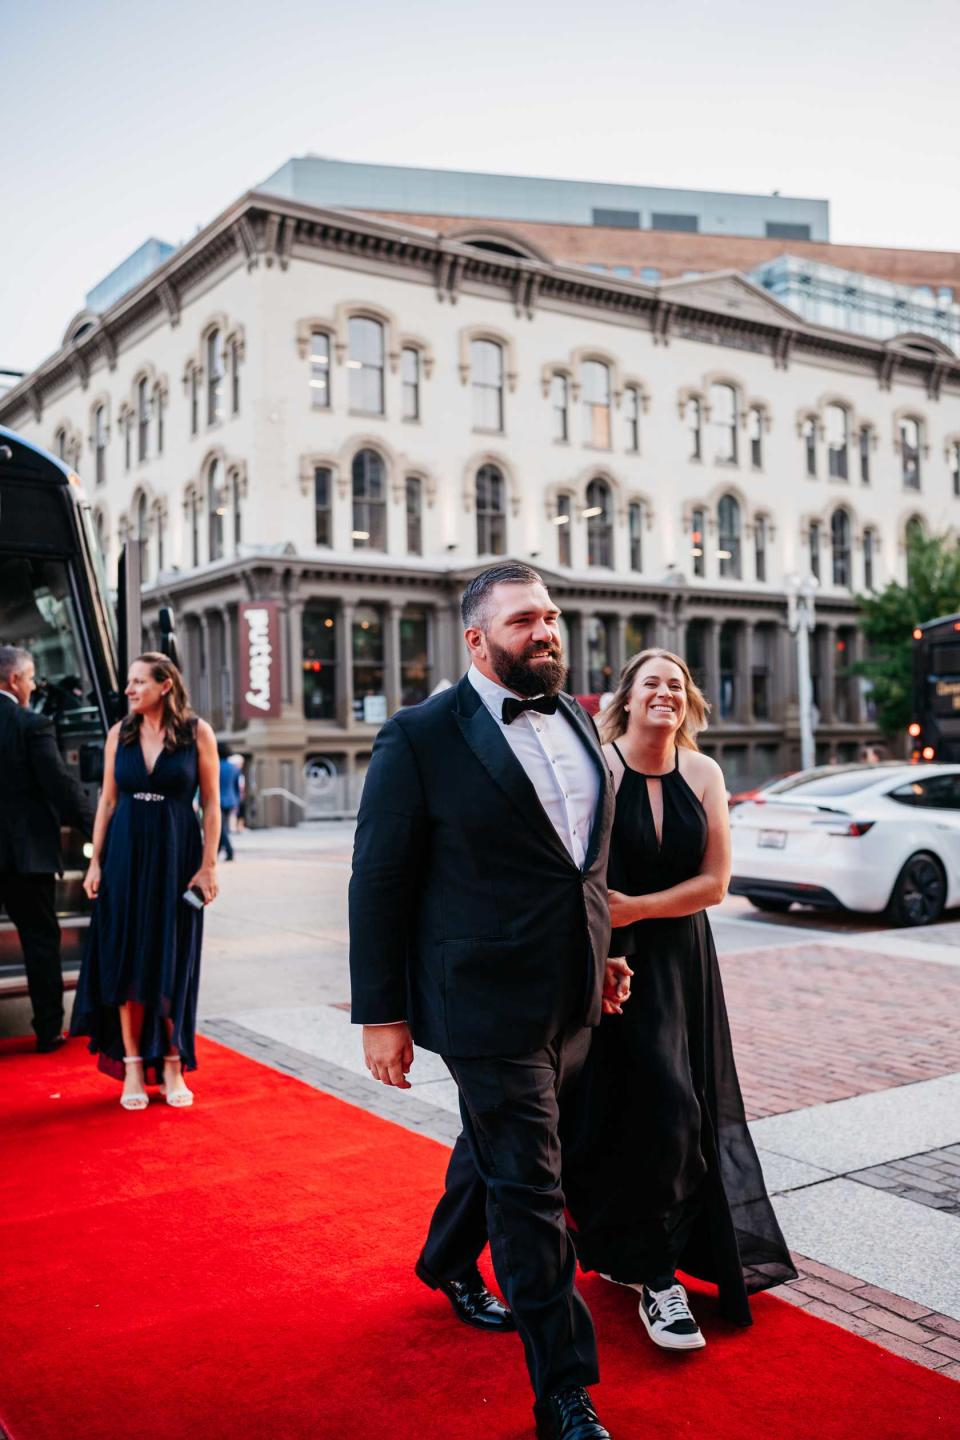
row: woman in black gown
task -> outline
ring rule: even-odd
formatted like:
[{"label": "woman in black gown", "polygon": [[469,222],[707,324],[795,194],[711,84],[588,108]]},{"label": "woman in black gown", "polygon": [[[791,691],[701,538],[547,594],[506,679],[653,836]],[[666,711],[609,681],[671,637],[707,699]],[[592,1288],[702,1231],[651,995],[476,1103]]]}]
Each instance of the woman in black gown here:
[{"label": "woman in black gown", "polygon": [[718,964],[705,908],[723,899],[730,874],[727,793],[719,766],[697,750],[695,735],[706,726],[707,706],[684,661],[666,650],[647,650],[630,659],[599,725],[618,794],[610,854],[611,955],[624,955],[633,971],[629,999],[610,1000],[592,1048],[565,1185],[581,1267],[639,1291],[641,1319],[656,1344],[681,1351],[705,1344],[675,1271],[717,1283],[722,1313],[737,1323],[750,1324],[749,1294],[796,1277],[770,1202],[747,1125],[734,1062]]},{"label": "woman in black gown", "polygon": [[[90,1036],[90,1051],[99,1054],[99,1068],[123,1081],[122,1106],[130,1110],[147,1108],[146,1082],[163,1083],[167,1104],[180,1107],[193,1103],[182,1072],[196,1067],[195,1028],[204,906],[217,895],[216,862],[220,832],[219,765],[215,736],[209,725],[193,716],[181,674],[167,656],[149,651],[131,664],[126,692],[130,713],[107,735],[103,784],[95,822],[92,859],[83,886],[95,904],[74,1005],[71,1033]],[[199,785],[203,817],[203,837],[192,804]],[[193,890],[198,909],[182,897]]]}]

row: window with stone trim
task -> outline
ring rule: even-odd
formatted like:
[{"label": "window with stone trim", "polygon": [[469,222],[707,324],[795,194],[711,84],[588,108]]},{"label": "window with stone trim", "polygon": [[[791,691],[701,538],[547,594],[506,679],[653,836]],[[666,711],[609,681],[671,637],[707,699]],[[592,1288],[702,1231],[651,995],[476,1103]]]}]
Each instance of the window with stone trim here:
[{"label": "window with stone trim", "polygon": [[554,441],[565,442],[569,440],[569,380],[564,374],[556,373],[552,376],[550,387],[550,396],[552,420],[552,437]]},{"label": "window with stone trim", "polygon": [[833,512],[831,519],[832,576],[834,585],[852,589],[851,536],[850,517],[842,507]]},{"label": "window with stone trim", "polygon": [[731,385],[724,382],[714,382],[710,388],[710,416],[711,458],[714,463],[722,465],[736,465],[738,461],[738,397],[736,389]]},{"label": "window with stone trim", "polygon": [[93,431],[95,462],[95,484],[100,487],[106,482],[107,429],[106,412],[106,405],[102,403],[95,408],[93,420]]},{"label": "window with stone trim", "polygon": [[572,563],[572,496],[568,493],[560,493],[557,497],[555,523],[557,527],[557,564],[568,568]]},{"label": "window with stone trim", "polygon": [[162,386],[158,385],[154,390],[153,404],[154,408],[155,424],[156,452],[158,456],[163,454],[165,439],[165,394]]},{"label": "window with stone trim", "polygon": [[499,433],[504,430],[504,409],[503,394],[504,376],[503,347],[497,342],[486,339],[474,339],[470,345],[470,371],[473,407],[473,424],[475,429]]},{"label": "window with stone trim", "polygon": [[750,455],[751,467],[757,471],[763,468],[763,437],[764,419],[763,412],[759,406],[751,406],[748,412],[747,432],[750,449]]},{"label": "window with stone trim", "polygon": [[629,562],[631,571],[638,573],[643,571],[643,534],[645,517],[643,501],[635,500],[629,503],[628,512]]},{"label": "window with stone trim", "polygon": [[613,508],[610,484],[602,478],[595,478],[587,485],[583,515],[587,522],[588,566],[613,569]]},{"label": "window with stone trim", "polygon": [[139,555],[141,583],[146,584],[150,579],[149,548],[149,531],[150,533],[148,502],[145,494],[141,493],[137,501],[134,522],[135,527],[134,538]]},{"label": "window with stone trim", "polygon": [[354,549],[386,550],[386,466],[379,453],[371,449],[358,451],[352,462],[352,490],[353,518],[352,539]]},{"label": "window with stone trim", "polygon": [[641,398],[639,388],[631,385],[624,388],[623,397],[624,415],[626,430],[626,450],[631,453],[639,453],[640,445],[640,426]]},{"label": "window with stone trim", "polygon": [[702,579],[706,572],[705,556],[706,530],[706,516],[704,508],[693,508],[691,515],[690,552],[693,575]]},{"label": "window with stone trim", "polygon": [[137,454],[139,462],[145,460],[148,455],[149,439],[150,405],[147,378],[142,378],[137,382],[136,397],[137,429]]},{"label": "window with stone trim", "polygon": [[506,524],[505,483],[503,475],[499,468],[491,464],[484,464],[477,472],[475,485],[477,549],[479,555],[502,555],[506,553]]},{"label": "window with stone trim", "polygon": [[611,444],[611,383],[609,366],[598,360],[587,360],[581,364],[581,389],[584,418],[584,443],[592,448],[609,449]]},{"label": "window with stone trim", "polygon": [[380,415],[384,414],[384,328],[381,322],[365,316],[352,316],[348,323],[348,373],[349,407],[352,412],[365,414]]},{"label": "window with stone trim", "polygon": [[696,397],[691,397],[686,402],[684,408],[684,423],[688,438],[688,459],[698,461],[702,459],[702,407],[701,400]]},{"label": "window with stone trim", "polygon": [[404,347],[401,353],[402,409],[402,420],[415,421],[420,419],[420,383],[421,362],[419,350],[412,347]]},{"label": "window with stone trim", "polygon": [[960,498],[960,441],[953,441],[949,448],[949,461],[952,484],[952,494],[954,498]]},{"label": "window with stone trim", "polygon": [[325,466],[319,466],[314,468],[314,519],[315,545],[322,547],[331,547],[333,542],[332,535],[332,501],[333,479],[332,469]]},{"label": "window with stone trim", "polygon": [[227,510],[225,487],[222,464],[219,459],[213,459],[209,465],[207,475],[206,497],[208,524],[208,561],[215,561],[223,558],[225,551],[225,518]]},{"label": "window with stone trim", "polygon": [[817,421],[815,416],[808,416],[803,419],[801,427],[801,433],[804,449],[804,460],[806,476],[811,479],[817,479]]},{"label": "window with stone trim", "polygon": [[767,579],[767,555],[769,539],[769,525],[766,516],[757,515],[754,522],[754,539],[755,577],[758,582],[764,583]]},{"label": "window with stone trim", "polygon": [[229,351],[229,364],[231,407],[231,414],[235,416],[239,414],[240,408],[240,341],[236,337],[230,340]]},{"label": "window with stone trim", "polygon": [[872,443],[872,428],[868,425],[860,425],[858,432],[858,446],[861,484],[869,485],[871,481],[871,471],[870,454]]},{"label": "window with stone trim", "polygon": [[900,444],[902,481],[904,488],[916,490],[921,489],[921,470],[920,457],[922,433],[920,422],[914,417],[906,416],[899,420],[899,440]]},{"label": "window with stone trim", "polygon": [[330,336],[326,332],[314,331],[311,336],[309,385],[311,404],[311,409],[328,410],[331,404],[331,349]]},{"label": "window with stone trim", "polygon": [[224,392],[226,375],[223,348],[223,335],[217,327],[206,336],[207,425],[211,425],[221,422],[224,417]]},{"label": "window with stone trim", "polygon": [[423,555],[423,487],[421,479],[417,476],[407,476],[405,482],[406,547],[408,555]]},{"label": "window with stone trim", "polygon": [[819,581],[821,577],[821,549],[822,527],[820,520],[812,520],[809,525],[808,549],[810,574]]},{"label": "window with stone trim", "polygon": [[849,413],[845,407],[836,403],[829,403],[824,408],[824,424],[827,450],[828,478],[845,481],[849,479]]},{"label": "window with stone trim", "polygon": [[876,531],[871,527],[866,527],[863,533],[864,581],[865,589],[872,592],[875,588],[876,578],[876,563],[878,548]]},{"label": "window with stone trim", "polygon": [[719,574],[721,578],[740,579],[742,571],[741,552],[741,507],[735,496],[728,494],[721,497],[717,507],[718,539],[717,557],[719,564]]}]

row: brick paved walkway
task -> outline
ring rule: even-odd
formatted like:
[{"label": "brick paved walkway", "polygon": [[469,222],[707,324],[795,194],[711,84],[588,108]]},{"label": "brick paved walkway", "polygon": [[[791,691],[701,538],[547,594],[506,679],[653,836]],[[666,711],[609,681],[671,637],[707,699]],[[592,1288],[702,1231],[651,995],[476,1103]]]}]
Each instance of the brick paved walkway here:
[{"label": "brick paved walkway", "polygon": [[748,1118],[755,1119],[960,1071],[960,1027],[945,1025],[940,1017],[960,1013],[960,970],[921,960],[895,959],[826,943],[810,943],[722,955],[720,962],[738,1066]]},{"label": "brick paved walkway", "polygon": [[851,1172],[847,1178],[884,1190],[899,1197],[960,1217],[960,1145],[953,1145],[937,1150],[887,1162],[864,1170]]}]

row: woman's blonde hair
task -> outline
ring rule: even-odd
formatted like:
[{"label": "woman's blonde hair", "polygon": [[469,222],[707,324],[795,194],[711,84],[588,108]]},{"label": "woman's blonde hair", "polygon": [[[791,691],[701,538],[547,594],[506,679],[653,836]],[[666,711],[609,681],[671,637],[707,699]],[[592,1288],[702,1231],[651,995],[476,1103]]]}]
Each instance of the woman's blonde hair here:
[{"label": "woman's blonde hair", "polygon": [[684,719],[677,735],[677,746],[698,751],[696,736],[707,728],[710,706],[695,681],[686,662],[678,655],[666,649],[648,648],[631,657],[622,669],[617,687],[610,702],[599,714],[597,718],[602,742],[606,744],[617,739],[626,732],[628,723],[627,706],[637,673],[650,660],[659,659],[671,662],[680,669],[684,682],[686,705]]},{"label": "woman's blonde hair", "polygon": [[[180,671],[170,658],[160,652],[144,652],[131,663],[142,663],[150,667],[153,680],[160,685],[169,680],[171,688],[164,696],[164,749],[170,751],[192,744],[195,737],[195,715],[190,706],[188,691]],[[122,720],[119,735],[119,744],[128,745],[139,741],[142,724],[142,715],[129,713]]]}]

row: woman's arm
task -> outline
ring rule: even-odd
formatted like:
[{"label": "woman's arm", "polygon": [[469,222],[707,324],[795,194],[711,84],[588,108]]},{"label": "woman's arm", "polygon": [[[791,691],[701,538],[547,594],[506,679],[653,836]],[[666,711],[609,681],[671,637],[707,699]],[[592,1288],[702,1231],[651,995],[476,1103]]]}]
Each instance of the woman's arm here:
[{"label": "woman's arm", "polygon": [[200,801],[203,818],[203,855],[200,867],[188,884],[188,888],[197,887],[202,891],[205,903],[209,904],[218,894],[216,868],[221,828],[221,815],[219,789],[219,759],[214,732],[207,722],[200,719],[197,723],[197,742]]},{"label": "woman's arm", "polygon": [[118,742],[119,724],[112,727],[108,733],[104,749],[104,766],[103,781],[95,816],[92,843],[92,857],[84,878],[83,887],[89,899],[94,899],[98,896],[101,880],[101,857],[111,819],[117,804],[117,789],[115,775],[115,764]]},{"label": "woman's arm", "polygon": [[729,813],[723,776],[718,766],[712,763],[707,777],[702,801],[707,821],[707,842],[700,870],[697,875],[666,890],[642,896],[627,896],[615,891],[609,891],[611,921],[615,928],[643,919],[682,917],[720,903],[726,894],[731,868],[731,852],[729,826]]}]

